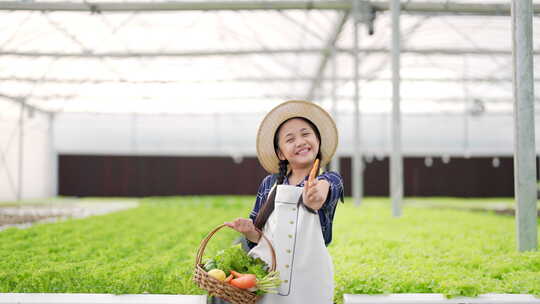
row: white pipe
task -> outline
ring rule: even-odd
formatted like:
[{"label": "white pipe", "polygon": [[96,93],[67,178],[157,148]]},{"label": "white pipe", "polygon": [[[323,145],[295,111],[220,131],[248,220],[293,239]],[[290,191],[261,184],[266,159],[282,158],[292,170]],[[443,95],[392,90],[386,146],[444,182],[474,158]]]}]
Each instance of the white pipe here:
[{"label": "white pipe", "polygon": [[402,154],[401,131],[400,91],[400,49],[401,45],[400,40],[400,0],[392,0],[391,4],[392,20],[392,43],[391,47],[392,51],[392,146],[390,164],[390,175],[391,179],[390,188],[392,203],[392,213],[394,217],[400,217],[402,214],[403,188],[403,159]]},{"label": "white pipe", "polygon": [[537,193],[535,165],[536,160],[535,147],[534,96],[532,41],[532,0],[512,0],[513,69],[514,85],[514,173],[515,195],[517,203],[516,212],[517,245],[519,251],[538,250],[537,232]]},{"label": "white pipe", "polygon": [[18,159],[18,177],[17,198],[16,196],[17,201],[21,201],[23,193],[23,166],[24,144],[24,117],[26,101],[23,99],[20,104],[19,127],[19,137],[18,154],[19,152]]},{"label": "white pipe", "polygon": [[353,66],[354,70],[354,104],[353,137],[354,135],[353,144],[353,157],[351,158],[352,166],[352,192],[355,206],[359,206],[361,203],[363,195],[363,165],[361,143],[361,129],[359,103],[360,96],[359,79],[359,71],[358,71],[360,63],[358,50],[359,44],[359,30],[360,0],[352,0],[353,2],[354,39],[353,46],[354,62]]},{"label": "white pipe", "polygon": [[[337,76],[337,54],[333,48],[331,56],[331,68],[332,72],[331,79],[332,79],[331,84],[331,88],[332,110],[332,115],[336,124],[339,130],[339,124],[337,98],[336,94],[337,84],[336,80]],[[333,158],[331,162],[331,171],[340,173],[340,161],[339,144],[338,147]]]},{"label": "white pipe", "polygon": [[49,114],[49,140],[50,162],[50,168],[49,166],[50,174],[50,196],[54,197],[57,196],[59,191],[58,186],[58,176],[59,176],[58,172],[59,168],[58,163],[58,154],[56,150],[54,133],[55,121],[56,116],[53,114]]},{"label": "white pipe", "polygon": [[[39,57],[68,58],[80,58],[100,60],[104,58],[116,58],[151,57],[155,58],[172,57],[198,57],[221,56],[240,56],[264,54],[324,54],[330,51],[329,48],[289,48],[263,49],[257,48],[256,49],[218,50],[167,51],[155,52],[151,51],[147,52],[95,52],[91,53],[81,52],[47,52],[25,51],[0,51],[0,56]],[[476,48],[449,49],[439,48],[403,48],[400,53],[424,55],[435,55],[456,56],[469,55],[488,56],[499,55],[503,56],[512,54],[510,50],[500,49]],[[382,47],[365,47],[357,49],[357,53],[364,54],[388,54],[392,50]],[[337,53],[346,53],[355,56],[350,49],[336,48]],[[534,51],[534,55],[539,55],[540,51]]]}]

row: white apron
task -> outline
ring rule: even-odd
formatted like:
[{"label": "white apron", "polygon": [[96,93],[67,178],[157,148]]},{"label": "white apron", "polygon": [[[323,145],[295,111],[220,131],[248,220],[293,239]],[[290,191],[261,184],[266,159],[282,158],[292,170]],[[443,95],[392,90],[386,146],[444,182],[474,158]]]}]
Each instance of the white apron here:
[{"label": "white apron", "polygon": [[[320,304],[332,304],[334,291],[333,276],[333,266],[331,258],[325,245],[321,230],[319,215],[310,213],[303,207],[297,204],[304,188],[288,185],[278,185],[276,189],[275,208],[264,227],[263,232],[272,243],[275,250],[277,262],[277,269],[283,282],[277,294],[265,294],[259,302],[264,304],[275,303],[286,303],[297,304],[301,303]],[[271,255],[267,242],[261,239],[258,244],[248,253],[250,256],[262,258],[269,266],[271,262]]]}]

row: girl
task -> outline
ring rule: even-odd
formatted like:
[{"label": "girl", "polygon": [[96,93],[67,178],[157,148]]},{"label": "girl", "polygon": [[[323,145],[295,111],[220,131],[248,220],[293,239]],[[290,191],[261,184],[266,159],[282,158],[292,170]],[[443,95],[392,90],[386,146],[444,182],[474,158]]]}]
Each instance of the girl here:
[{"label": "girl", "polygon": [[249,254],[254,257],[259,257],[269,264],[271,263],[270,250],[266,241],[260,241],[259,229],[269,238],[276,253],[277,266],[282,282],[278,294],[265,294],[259,303],[301,303],[328,304],[333,303],[334,286],[333,281],[333,265],[326,246],[332,241],[332,223],[338,199],[343,200],[343,183],[340,175],[333,172],[325,172],[309,183],[308,176],[317,158],[320,162],[320,167],[324,167],[331,159],[337,147],[338,135],[334,121],[324,109],[312,103],[304,101],[289,101],[279,105],[268,113],[259,127],[257,138],[257,156],[262,166],[270,173],[261,183],[253,210],[248,219],[239,218],[224,224],[244,234],[251,249]]}]

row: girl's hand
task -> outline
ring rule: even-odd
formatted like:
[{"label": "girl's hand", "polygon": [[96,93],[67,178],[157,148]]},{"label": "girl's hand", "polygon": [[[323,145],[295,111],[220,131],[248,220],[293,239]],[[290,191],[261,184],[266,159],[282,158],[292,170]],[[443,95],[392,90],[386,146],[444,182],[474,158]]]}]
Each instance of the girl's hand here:
[{"label": "girl's hand", "polygon": [[231,222],[225,222],[224,224],[229,227],[239,232],[244,234],[250,232],[255,231],[255,227],[251,219],[239,218],[238,218]]},{"label": "girl's hand", "polygon": [[323,205],[327,197],[329,190],[330,184],[325,180],[319,180],[315,179],[312,181],[306,181],[306,185],[304,186],[303,191],[304,204],[311,208],[315,210],[319,210]]},{"label": "girl's hand", "polygon": [[251,241],[256,243],[258,242],[260,238],[260,234],[257,230],[251,219],[239,218],[238,218],[231,222],[226,222],[223,224],[245,235],[247,239]]}]

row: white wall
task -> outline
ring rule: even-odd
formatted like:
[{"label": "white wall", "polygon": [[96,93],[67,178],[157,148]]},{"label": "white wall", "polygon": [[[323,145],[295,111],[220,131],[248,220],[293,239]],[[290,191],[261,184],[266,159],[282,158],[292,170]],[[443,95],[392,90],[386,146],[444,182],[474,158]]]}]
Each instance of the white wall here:
[{"label": "white wall", "polygon": [[[464,116],[456,114],[408,114],[402,118],[402,131],[403,153],[408,156],[444,155],[455,156],[513,156],[513,119],[512,114],[493,114],[473,117],[469,117],[467,123]],[[388,155],[391,148],[391,123],[389,115],[367,115],[362,118],[362,141],[365,153],[377,155]],[[341,134],[340,138],[341,144],[341,151],[346,154],[352,154],[353,137],[352,116],[347,116],[340,120]],[[540,144],[540,124],[536,123],[536,142]],[[536,121],[540,120],[540,115],[536,115]]]},{"label": "white wall", "polygon": [[[22,186],[21,199],[27,199],[48,197],[56,194],[55,189],[56,179],[52,154],[53,145],[51,141],[50,116],[36,112],[32,114],[25,110],[24,116],[22,166]],[[20,106],[11,102],[0,101],[0,201],[11,201],[16,200],[19,187],[19,145],[20,141],[19,124]]]},{"label": "white wall", "polygon": [[[58,115],[55,129],[56,147],[59,153],[76,154],[162,155],[186,155],[255,156],[256,131],[264,114],[250,114],[166,115],[152,116],[72,114]],[[467,123],[462,115],[454,114],[410,114],[402,118],[403,130],[403,151],[406,156],[442,155],[455,156],[511,156],[513,152],[513,118],[510,114],[492,114],[469,118]],[[390,124],[389,116],[385,114],[367,114],[361,117],[362,138],[361,143],[366,154],[375,155],[387,155],[390,148]],[[353,148],[352,115],[341,113],[337,119],[340,132],[340,154],[351,155]],[[540,144],[540,115],[536,116],[536,142]]]},{"label": "white wall", "polygon": [[[56,154],[139,155],[208,155],[237,157],[246,156],[255,156],[255,141],[257,128],[264,114],[252,114],[164,115],[148,116],[63,113],[56,114],[53,122],[49,116],[35,112],[30,119],[28,111],[24,116],[23,190],[22,198],[27,199],[54,196],[57,192],[57,172]],[[509,113],[470,117],[466,124],[463,116],[454,114],[416,114],[403,117],[403,135],[404,155],[409,156],[445,155],[461,157],[465,155],[474,156],[511,156],[513,152],[513,116]],[[19,106],[0,103],[0,201],[16,200],[18,186],[19,126]],[[362,144],[365,154],[378,156],[387,155],[390,147],[389,116],[382,114],[367,114],[362,117]],[[342,155],[350,155],[352,151],[352,114],[341,113],[337,119],[340,132],[340,145],[339,150]],[[540,144],[539,115],[536,115],[536,142]],[[469,132],[464,132],[467,124]]]}]

